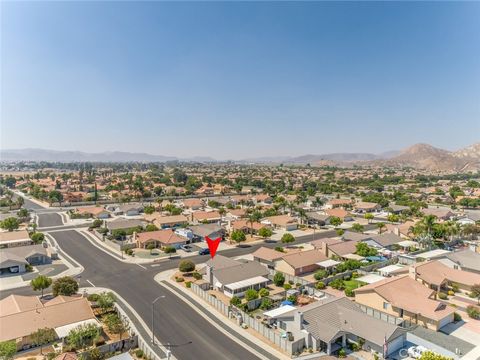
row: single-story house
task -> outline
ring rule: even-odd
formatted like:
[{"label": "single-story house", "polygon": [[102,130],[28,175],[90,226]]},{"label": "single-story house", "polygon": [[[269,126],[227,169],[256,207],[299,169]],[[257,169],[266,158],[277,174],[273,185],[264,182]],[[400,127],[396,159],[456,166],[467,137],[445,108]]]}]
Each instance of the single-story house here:
[{"label": "single-story house", "polygon": [[329,223],[331,218],[333,217],[337,217],[341,219],[343,221],[352,221],[353,219],[352,215],[347,211],[342,208],[333,208],[331,209],[327,209],[325,210],[325,214],[329,217],[327,221]]},{"label": "single-story house", "polygon": [[150,245],[153,244],[154,247],[165,247],[169,246],[177,249],[181,246],[187,244],[187,239],[178,235],[171,229],[166,229],[162,230],[138,233],[134,233],[133,237],[133,241],[136,242],[138,248],[146,248]]},{"label": "single-story house", "polygon": [[349,206],[354,202],[350,199],[330,199],[325,205],[325,209],[331,209],[341,207]]},{"label": "single-story house", "polygon": [[444,208],[426,208],[428,209],[423,209],[419,210],[426,216],[427,215],[432,215],[436,217],[441,220],[450,220],[455,215],[450,209]]},{"label": "single-story house", "polygon": [[451,268],[480,274],[480,254],[469,249],[447,253],[444,257],[439,259],[439,261]]},{"label": "single-story house", "polygon": [[188,220],[186,216],[179,214],[180,215],[162,216],[157,217],[153,220],[153,224],[154,224],[159,228],[173,228],[183,226],[187,224],[188,224]]},{"label": "single-story house", "polygon": [[283,256],[301,251],[301,249],[287,249],[287,253],[277,251],[273,249],[265,247],[260,247],[254,252],[252,254],[254,260],[259,262],[271,269],[275,269],[275,262],[281,259]]},{"label": "single-story house", "polygon": [[50,247],[45,247],[42,243],[37,245],[32,245],[2,249],[0,251],[0,272],[21,273],[26,272],[26,265],[40,265],[50,263],[52,258],[56,258],[57,255],[55,250]]},{"label": "single-story house", "polygon": [[457,269],[451,268],[438,260],[435,260],[416,264],[411,267],[410,275],[416,280],[419,281],[430,288],[437,291],[446,290],[453,284],[457,284],[460,290],[467,292],[470,292],[472,286],[476,284],[480,284],[480,274],[464,271]]},{"label": "single-story house", "polygon": [[355,301],[370,308],[407,320],[415,324],[437,331],[446,325],[454,321],[454,309],[441,302],[436,300],[436,292],[424,286],[407,275],[396,277],[392,277],[355,289]]},{"label": "single-story house", "polygon": [[27,349],[33,345],[31,334],[40,329],[48,328],[54,330],[58,338],[62,339],[66,337],[70,329],[85,324],[93,324],[100,325],[93,312],[87,299],[83,297],[76,297],[58,296],[46,302],[42,302],[37,296],[30,296],[10,295],[0,301],[0,342],[14,340],[18,350]]},{"label": "single-story house", "polygon": [[198,210],[204,207],[204,202],[202,199],[196,198],[191,198],[189,199],[184,199],[180,201],[180,205],[181,203],[182,207],[187,208],[193,210]]},{"label": "single-story house", "polygon": [[330,215],[320,214],[317,212],[307,212],[306,215],[308,224],[312,225],[325,226],[330,218]]},{"label": "single-story house", "polygon": [[192,213],[192,222],[196,224],[201,223],[215,223],[221,221],[222,217],[218,211],[197,211]]},{"label": "single-story house", "polygon": [[363,242],[368,243],[366,244],[372,247],[379,248],[381,248],[392,249],[394,246],[399,244],[404,241],[404,239],[397,235],[393,233],[385,233],[378,235],[374,235],[367,239],[362,241]]},{"label": "single-story house", "polygon": [[369,213],[376,212],[380,210],[381,210],[381,205],[376,203],[370,202],[366,202],[360,201],[362,202],[357,202],[354,206],[355,209],[357,213]]},{"label": "single-story house", "polygon": [[20,246],[32,245],[34,243],[30,238],[29,233],[25,230],[19,230],[17,231],[10,231],[0,232],[0,248],[8,248]]},{"label": "single-story house", "polygon": [[320,250],[313,249],[311,250],[303,251],[285,255],[281,258],[275,261],[275,270],[282,272],[289,275],[295,276],[299,276],[316,271],[316,270],[320,269],[319,263],[328,259]]},{"label": "single-story house", "polygon": [[193,236],[192,238],[192,242],[206,241],[206,237],[209,237],[211,239],[215,239],[219,237],[224,237],[225,233],[224,229],[220,226],[216,224],[198,224],[200,225],[195,225],[188,227],[192,232]]},{"label": "single-story house", "polygon": [[300,308],[294,309],[289,312],[280,314],[275,320],[278,327],[287,332],[291,332],[295,341],[303,339],[303,347],[311,348],[315,351],[322,351],[329,355],[341,349],[346,348],[348,343],[354,342],[358,344],[360,339],[364,340],[363,348],[368,351],[374,351],[386,356],[394,353],[404,346],[406,339],[406,331],[397,326],[365,314],[354,302],[344,297],[339,298],[334,297],[315,302]]},{"label": "single-story house", "polygon": [[254,195],[252,198],[255,203],[272,204],[273,202],[273,201],[272,197],[267,194],[256,194],[258,195]]},{"label": "single-story house", "polygon": [[79,207],[75,209],[75,212],[81,215],[87,214],[91,216],[92,217],[99,219],[105,219],[110,217],[110,212],[105,209],[106,208],[100,207]]},{"label": "single-story house", "polygon": [[232,209],[227,211],[227,217],[237,220],[242,218],[246,217],[246,209]]},{"label": "single-story house", "polygon": [[254,261],[248,261],[244,262],[235,260],[217,254],[214,258],[209,260],[206,264],[204,277],[214,289],[224,293],[227,297],[243,297],[246,290],[251,289],[258,290],[267,286],[270,281],[268,278],[269,270],[258,262]]},{"label": "single-story house", "polygon": [[266,219],[261,222],[263,223],[272,225],[273,228],[288,231],[296,230],[298,226],[298,223],[296,219],[288,215],[277,215],[275,216],[267,217]]},{"label": "single-story house", "polygon": [[114,219],[116,220],[106,222],[106,226],[107,228],[110,232],[114,230],[125,230],[139,227],[143,227],[143,223],[141,220],[135,219]]},{"label": "single-story house", "polygon": [[410,208],[407,206],[392,204],[393,205],[389,205],[389,209],[391,214],[401,214],[409,210]]},{"label": "single-story house", "polygon": [[237,230],[239,230],[247,234],[248,233],[257,234],[259,230],[263,228],[268,227],[268,225],[257,222],[251,222],[247,220],[237,220],[231,223],[231,229],[232,231]]}]

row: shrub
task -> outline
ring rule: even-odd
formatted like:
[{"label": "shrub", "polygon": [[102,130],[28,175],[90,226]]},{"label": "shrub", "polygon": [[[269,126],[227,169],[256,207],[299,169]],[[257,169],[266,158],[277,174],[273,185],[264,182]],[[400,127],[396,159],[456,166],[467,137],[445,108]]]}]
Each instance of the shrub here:
[{"label": "shrub", "polygon": [[184,278],[182,277],[175,277],[176,282],[183,282],[184,280]]},{"label": "shrub", "polygon": [[314,275],[315,280],[319,280],[323,279],[328,276],[328,272],[324,270],[318,270]]},{"label": "shrub", "polygon": [[354,297],[355,295],[353,290],[349,288],[347,288],[346,290],[345,288],[345,292],[344,290],[346,296],[349,297]]},{"label": "shrub", "polygon": [[91,302],[97,302],[100,297],[100,295],[98,294],[90,294],[89,296],[88,294],[87,300]]},{"label": "shrub", "polygon": [[74,294],[78,291],[78,284],[76,280],[71,277],[67,276],[66,276],[59,278],[53,282],[52,291],[53,289],[53,295],[55,296],[59,295],[70,296]]},{"label": "shrub", "polygon": [[141,349],[136,349],[135,352],[135,356],[138,358],[143,358],[144,354],[143,350]]},{"label": "shrub", "polygon": [[456,283],[452,283],[451,286],[451,291],[453,291],[455,293],[459,292],[459,285]]},{"label": "shrub", "polygon": [[43,233],[39,232],[36,232],[32,234],[31,233],[30,237],[32,241],[36,244],[38,244],[42,243],[45,239],[45,235]]},{"label": "shrub", "polygon": [[247,301],[251,301],[252,300],[257,299],[259,294],[258,293],[255,289],[248,289],[245,293],[245,298]]},{"label": "shrub", "polygon": [[449,290],[448,293],[449,296],[454,296],[455,294],[456,293],[452,290]]},{"label": "shrub", "polygon": [[278,272],[274,275],[274,277],[273,281],[276,286],[283,286],[285,282],[285,277],[282,273]]},{"label": "shrub", "polygon": [[475,319],[480,319],[480,308],[476,306],[470,305],[467,308],[467,313],[470,318]]},{"label": "shrub", "polygon": [[329,283],[330,286],[335,289],[339,290],[343,290],[345,289],[345,285],[343,280],[341,279],[337,279]]},{"label": "shrub", "polygon": [[195,265],[192,261],[188,260],[182,260],[179,265],[179,270],[184,273],[194,271],[195,269]]},{"label": "shrub", "polygon": [[152,250],[156,248],[156,245],[153,243],[151,243],[147,245],[146,249],[151,251]]},{"label": "shrub", "polygon": [[264,288],[261,288],[259,291],[259,296],[263,298],[264,297],[269,296],[269,292],[268,289]]},{"label": "shrub", "polygon": [[274,248],[275,251],[282,252],[282,253],[286,251],[283,249],[283,247],[278,246]]},{"label": "shrub", "polygon": [[202,279],[202,275],[198,272],[193,272],[193,274],[192,275],[195,280],[198,280]]},{"label": "shrub", "polygon": [[344,358],[346,357],[346,353],[345,348],[344,350],[343,348],[339,350],[338,354],[339,358]]},{"label": "shrub", "polygon": [[287,283],[283,285],[283,287],[285,290],[289,290],[293,287],[288,283]]},{"label": "shrub", "polygon": [[265,310],[267,310],[272,307],[273,303],[271,299],[269,298],[263,298],[261,303],[260,305],[260,309]]},{"label": "shrub", "polygon": [[235,296],[233,296],[230,300],[230,304],[234,306],[238,306],[237,307],[241,304],[241,299]]},{"label": "shrub", "polygon": [[462,318],[460,314],[456,312],[454,314],[454,320],[455,322],[462,321]]},{"label": "shrub", "polygon": [[170,246],[166,246],[163,250],[166,254],[176,253],[176,249],[174,247]]},{"label": "shrub", "polygon": [[191,287],[192,282],[191,281],[187,281],[186,283],[185,281],[185,284],[187,288],[191,288]]},{"label": "shrub", "polygon": [[291,243],[295,241],[295,239],[293,235],[289,233],[284,233],[281,239],[282,244],[283,243]]},{"label": "shrub", "polygon": [[321,290],[321,289],[325,289],[325,287],[326,287],[324,282],[320,281],[318,282],[317,282],[315,286],[317,290],[318,289]]},{"label": "shrub", "polygon": [[447,300],[448,298],[447,294],[443,292],[439,292],[438,295],[439,299],[443,300]]}]

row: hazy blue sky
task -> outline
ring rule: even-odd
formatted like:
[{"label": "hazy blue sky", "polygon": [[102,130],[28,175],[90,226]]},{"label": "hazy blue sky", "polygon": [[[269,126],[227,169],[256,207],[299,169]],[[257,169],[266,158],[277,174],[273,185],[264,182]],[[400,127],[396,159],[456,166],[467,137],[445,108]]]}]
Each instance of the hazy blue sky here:
[{"label": "hazy blue sky", "polygon": [[176,156],[209,155],[219,159],[334,152],[378,152],[402,148],[417,142],[427,142],[440,147],[455,149],[480,141],[480,3],[392,3],[217,3],[1,2],[1,148],[41,147],[49,149],[95,151],[137,151]]}]

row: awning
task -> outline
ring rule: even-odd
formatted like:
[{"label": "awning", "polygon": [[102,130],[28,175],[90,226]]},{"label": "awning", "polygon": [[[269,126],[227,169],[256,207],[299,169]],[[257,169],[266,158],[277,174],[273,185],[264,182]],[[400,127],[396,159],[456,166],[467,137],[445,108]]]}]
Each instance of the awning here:
[{"label": "awning", "polygon": [[356,254],[347,254],[342,256],[345,257],[343,258],[354,260],[362,260],[365,258]]},{"label": "awning", "polygon": [[262,276],[257,276],[252,278],[236,282],[226,285],[224,286],[227,288],[231,290],[235,290],[259,284],[268,282],[270,280],[269,279]]},{"label": "awning", "polygon": [[91,318],[93,319],[89,319],[73,323],[58,327],[54,328],[55,331],[57,335],[60,339],[67,337],[69,335],[70,331],[80,326],[84,326],[86,325],[93,324],[99,327],[100,327],[100,322],[99,324],[98,320]]},{"label": "awning", "polygon": [[329,259],[327,260],[316,263],[318,265],[321,267],[326,268],[332,267],[337,265],[341,263],[335,260]]},{"label": "awning", "polygon": [[285,305],[280,307],[263,313],[263,315],[271,318],[275,318],[280,316],[291,311],[296,309],[296,307],[289,305]]}]

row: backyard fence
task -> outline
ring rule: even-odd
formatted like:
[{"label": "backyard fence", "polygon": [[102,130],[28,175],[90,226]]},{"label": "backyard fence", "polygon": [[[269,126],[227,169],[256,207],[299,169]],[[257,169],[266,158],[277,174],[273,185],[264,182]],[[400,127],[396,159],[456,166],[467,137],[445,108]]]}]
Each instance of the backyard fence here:
[{"label": "backyard fence", "polygon": [[[120,340],[110,343],[94,347],[102,354],[106,354],[120,352],[125,352],[131,349],[138,347],[138,337],[139,336],[135,335],[128,338]],[[86,360],[92,359],[92,355],[90,351],[85,351],[79,354],[79,358]]]},{"label": "backyard fence", "polygon": [[364,312],[368,315],[394,325],[402,326],[404,322],[404,319],[396,317],[392,315],[378,310],[364,305],[360,304],[357,303],[357,306]]},{"label": "backyard fence", "polygon": [[[227,317],[236,316],[233,314],[240,315],[242,323],[254,330],[284,351],[290,354],[301,352],[305,344],[304,339],[299,339],[295,341],[290,341],[274,330],[266,326],[261,322],[237,308],[225,304],[213,296],[196,284],[192,283],[191,286],[192,291],[198,296],[206,301]],[[261,299],[255,299],[257,300],[261,302]],[[249,302],[253,305],[253,301]]]},{"label": "backyard fence", "polygon": [[220,300],[211,295],[206,291],[204,291],[201,287],[196,284],[192,283],[191,286],[192,291],[198,296],[205,300],[224,315],[228,317],[230,312],[231,308],[230,306],[225,304]]}]

